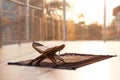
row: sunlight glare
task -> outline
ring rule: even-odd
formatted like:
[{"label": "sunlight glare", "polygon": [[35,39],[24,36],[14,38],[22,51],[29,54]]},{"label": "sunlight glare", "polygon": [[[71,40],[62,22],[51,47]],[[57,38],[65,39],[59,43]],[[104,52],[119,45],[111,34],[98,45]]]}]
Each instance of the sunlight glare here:
[{"label": "sunlight glare", "polygon": [[[95,22],[99,22],[97,23],[101,24],[103,23],[104,11],[104,0],[78,0],[80,1],[76,0],[67,0],[67,2],[68,2],[72,5],[71,9],[67,12],[67,19],[73,19],[76,23],[79,22],[80,18],[79,20],[78,15],[82,14],[84,15],[84,19],[87,25],[88,24]],[[112,14],[113,8],[114,8],[119,5],[120,0],[106,0],[106,18],[107,24],[111,22],[113,18],[114,18]]]}]

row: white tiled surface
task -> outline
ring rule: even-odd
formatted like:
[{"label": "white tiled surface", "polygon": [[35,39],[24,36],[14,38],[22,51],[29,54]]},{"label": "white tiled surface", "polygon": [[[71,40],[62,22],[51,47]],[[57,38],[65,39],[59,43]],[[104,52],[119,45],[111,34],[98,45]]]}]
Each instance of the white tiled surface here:
[{"label": "white tiled surface", "polygon": [[41,40],[40,44],[41,43],[48,46],[53,46],[58,45],[63,43],[67,45],[66,46],[65,48],[61,53],[71,52],[72,53],[76,53],[95,54],[106,54],[117,55],[117,57],[112,58],[101,61],[93,64],[82,67],[76,70],[64,70],[47,68],[35,67],[19,66],[11,65],[7,65],[7,62],[12,61],[16,61],[25,60],[29,59],[34,58],[39,55],[31,46],[31,43],[22,44],[21,46],[16,45],[12,45],[4,46],[0,49],[0,80],[120,80],[120,69],[119,71],[120,65],[120,46],[120,42],[107,42],[105,43],[101,41],[69,41],[65,42],[59,41],[46,41],[42,42]]}]

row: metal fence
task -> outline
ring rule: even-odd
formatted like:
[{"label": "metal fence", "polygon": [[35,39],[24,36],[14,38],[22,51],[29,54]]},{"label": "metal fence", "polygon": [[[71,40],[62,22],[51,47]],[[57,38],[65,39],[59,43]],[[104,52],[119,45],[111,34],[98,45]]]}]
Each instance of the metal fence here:
[{"label": "metal fence", "polygon": [[[55,40],[105,40],[120,40],[119,37],[120,32],[118,28],[118,27],[114,24],[120,20],[116,21],[114,20],[109,27],[106,27],[106,14],[104,10],[104,28],[103,25],[94,24],[86,25],[84,21],[77,23],[76,23],[72,20],[66,20],[67,13],[66,8],[68,4],[67,5],[66,0],[0,0],[0,47],[5,44],[11,44],[16,43],[20,45],[21,43],[25,42],[36,41]],[[58,10],[59,8],[61,11],[61,15],[57,14],[56,9]],[[112,11],[114,12],[112,13],[116,14],[116,9]],[[105,6],[104,4],[104,8],[106,8]],[[82,16],[81,16],[82,18],[84,17]],[[119,19],[117,16],[116,19],[118,18]],[[62,2],[57,2],[60,1]],[[117,9],[119,11],[118,9],[119,7]]]},{"label": "metal fence", "polygon": [[62,40],[63,32],[63,21],[61,17],[58,18],[60,19],[56,19],[52,14],[52,16],[48,16],[45,12],[46,2],[45,0],[37,0],[34,2],[31,0],[1,0],[0,5],[1,5],[0,14],[1,21],[0,22],[1,26],[0,27],[0,39],[1,45],[5,44],[9,44],[16,43],[21,44],[21,42],[35,41],[35,40],[39,41],[40,40]]}]

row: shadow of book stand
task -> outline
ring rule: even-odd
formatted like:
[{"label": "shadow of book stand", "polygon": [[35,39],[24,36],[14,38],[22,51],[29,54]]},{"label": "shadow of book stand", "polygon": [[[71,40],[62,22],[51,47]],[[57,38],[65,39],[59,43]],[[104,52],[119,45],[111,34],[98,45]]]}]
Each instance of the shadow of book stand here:
[{"label": "shadow of book stand", "polygon": [[[36,66],[34,64],[32,65],[31,66],[37,67],[54,68],[57,69],[61,69],[74,70],[80,67],[88,65],[96,62],[104,60],[110,58],[115,57],[115,55],[98,55],[88,54],[84,54],[70,53],[67,53],[59,55],[65,60],[65,64],[64,64],[57,66],[54,64],[48,59],[47,58],[40,63],[40,65]],[[30,65],[27,64],[33,59],[29,59],[31,60],[27,60],[15,62],[8,62],[8,65],[13,65],[26,66],[30,66]]]}]

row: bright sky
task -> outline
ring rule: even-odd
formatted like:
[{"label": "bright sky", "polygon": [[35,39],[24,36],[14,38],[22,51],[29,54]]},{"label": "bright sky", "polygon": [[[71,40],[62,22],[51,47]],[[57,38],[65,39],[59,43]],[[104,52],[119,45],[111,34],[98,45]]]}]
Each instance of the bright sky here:
[{"label": "bright sky", "polygon": [[[84,19],[86,22],[86,24],[89,24],[93,22],[97,22],[101,24],[103,24],[104,12],[104,0],[65,0],[71,3],[72,6],[73,4],[73,7],[69,10],[71,11],[67,12],[67,19],[70,18],[74,19],[77,23],[79,21],[78,16],[80,13],[83,13],[84,17]],[[119,5],[120,5],[120,0],[106,0],[106,20],[107,24],[111,22],[114,17],[112,16],[113,12],[112,13],[113,9],[114,8]]]}]

